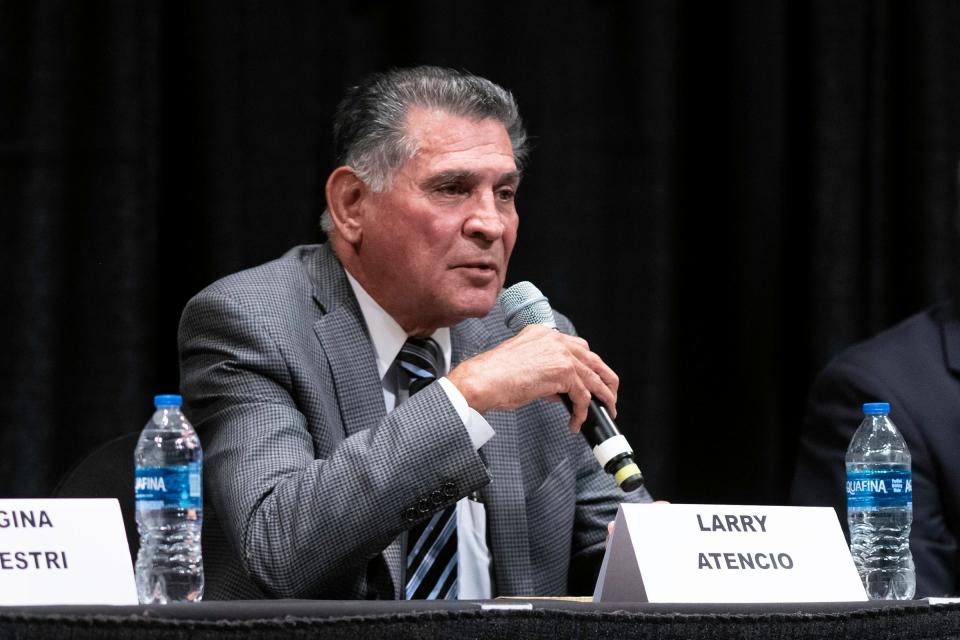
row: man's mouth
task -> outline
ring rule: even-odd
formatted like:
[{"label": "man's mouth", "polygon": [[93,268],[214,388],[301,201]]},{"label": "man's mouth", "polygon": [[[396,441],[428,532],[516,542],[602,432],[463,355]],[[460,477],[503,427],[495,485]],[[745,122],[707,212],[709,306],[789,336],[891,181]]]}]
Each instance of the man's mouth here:
[{"label": "man's mouth", "polygon": [[456,268],[497,272],[497,264],[491,261],[478,261],[476,262],[467,262],[456,265]]},{"label": "man's mouth", "polygon": [[473,285],[486,287],[499,279],[499,267],[495,262],[489,261],[477,261],[475,262],[466,262],[455,265],[454,270],[464,275]]}]

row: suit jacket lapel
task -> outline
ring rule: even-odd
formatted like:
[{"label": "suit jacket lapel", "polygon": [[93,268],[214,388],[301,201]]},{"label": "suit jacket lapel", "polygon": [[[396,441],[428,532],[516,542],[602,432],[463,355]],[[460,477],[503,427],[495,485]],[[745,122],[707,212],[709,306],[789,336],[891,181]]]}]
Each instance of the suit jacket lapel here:
[{"label": "suit jacket lapel", "polygon": [[[327,243],[318,250],[312,272],[316,280],[314,298],[324,313],[314,325],[314,331],[328,360],[345,438],[363,429],[375,429],[386,415],[383,393],[372,345],[361,311],[341,265]],[[401,577],[401,546],[399,538],[382,552],[393,584],[394,597],[399,597]]]},{"label": "suit jacket lapel", "polygon": [[318,254],[317,285],[314,292],[314,298],[325,312],[313,326],[329,363],[346,438],[361,430],[375,427],[385,416],[383,394],[372,346],[365,323],[342,266],[328,245],[323,245]]},{"label": "suit jacket lapel", "polygon": [[[516,416],[514,412],[494,411],[484,416],[497,434],[480,449],[486,462],[491,482],[479,492],[487,514],[488,537],[494,567],[495,595],[528,595],[534,592],[531,573],[527,518],[520,463],[517,448]],[[468,320],[452,328],[452,366],[493,346],[495,341],[479,320]]]}]

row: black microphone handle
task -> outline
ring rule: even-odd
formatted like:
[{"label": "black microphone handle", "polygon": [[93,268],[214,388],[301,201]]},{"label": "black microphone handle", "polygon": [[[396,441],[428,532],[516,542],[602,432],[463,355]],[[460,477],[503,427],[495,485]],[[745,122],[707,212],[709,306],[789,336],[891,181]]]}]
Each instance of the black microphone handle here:
[{"label": "black microphone handle", "polygon": [[[601,411],[602,406],[595,399],[591,399],[585,421],[581,427],[581,432],[592,447],[600,444],[620,433],[615,424],[610,420],[606,410]],[[567,394],[561,394],[561,398],[568,410],[573,414],[573,405]]]},{"label": "black microphone handle", "polygon": [[[590,400],[585,420],[581,427],[581,432],[592,448],[596,447],[621,434],[603,405],[594,399]],[[644,480],[641,471],[632,458],[632,451],[623,451],[612,457],[604,466],[604,470],[615,478],[619,486],[625,491],[633,491],[643,486]],[[567,394],[560,394],[561,399],[572,415],[573,405]]]}]

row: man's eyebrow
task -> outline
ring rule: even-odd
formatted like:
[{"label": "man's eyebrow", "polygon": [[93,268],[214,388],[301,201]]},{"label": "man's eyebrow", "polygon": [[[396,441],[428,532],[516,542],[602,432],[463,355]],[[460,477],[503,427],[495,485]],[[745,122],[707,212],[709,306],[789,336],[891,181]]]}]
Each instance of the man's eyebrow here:
[{"label": "man's eyebrow", "polygon": [[[479,180],[479,176],[476,172],[465,170],[447,170],[431,176],[423,182],[426,187],[434,187],[449,183],[462,182],[475,182]],[[520,171],[512,171],[500,175],[497,180],[497,184],[510,183],[519,183],[522,177]]]},{"label": "man's eyebrow", "polygon": [[437,186],[448,183],[453,182],[474,181],[478,179],[478,175],[474,172],[463,170],[447,170],[431,176],[425,180],[425,185],[430,186]]},{"label": "man's eyebrow", "polygon": [[517,184],[521,181],[522,177],[522,172],[518,170],[517,171],[513,171],[500,175],[499,183],[511,182]]}]

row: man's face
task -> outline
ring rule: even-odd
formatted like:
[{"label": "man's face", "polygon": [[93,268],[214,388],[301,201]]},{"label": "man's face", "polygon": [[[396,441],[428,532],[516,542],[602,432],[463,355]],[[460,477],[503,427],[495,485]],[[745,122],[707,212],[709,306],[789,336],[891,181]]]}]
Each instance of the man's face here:
[{"label": "man's face", "polygon": [[407,115],[407,131],[417,143],[418,153],[395,172],[389,189],[380,193],[368,193],[361,239],[357,251],[362,263],[368,292],[410,333],[422,333],[441,326],[449,326],[465,318],[483,316],[491,309],[504,282],[508,262],[516,239],[518,220],[514,199],[519,177],[509,138],[503,124],[491,119],[476,121],[435,110],[413,108]]}]

